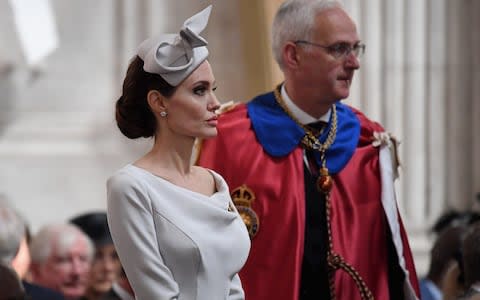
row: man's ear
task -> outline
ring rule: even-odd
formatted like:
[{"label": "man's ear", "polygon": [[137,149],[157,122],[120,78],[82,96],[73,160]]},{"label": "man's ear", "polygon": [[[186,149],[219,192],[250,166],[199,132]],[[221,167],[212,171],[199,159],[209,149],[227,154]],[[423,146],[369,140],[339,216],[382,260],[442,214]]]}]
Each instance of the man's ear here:
[{"label": "man's ear", "polygon": [[166,99],[159,91],[155,90],[150,90],[147,94],[147,101],[150,108],[154,113],[159,113],[163,111],[166,111],[166,107],[165,105]]},{"label": "man's ear", "polygon": [[296,44],[292,42],[288,42],[284,47],[282,52],[283,56],[283,60],[284,64],[290,68],[297,68],[299,65],[299,58]]}]

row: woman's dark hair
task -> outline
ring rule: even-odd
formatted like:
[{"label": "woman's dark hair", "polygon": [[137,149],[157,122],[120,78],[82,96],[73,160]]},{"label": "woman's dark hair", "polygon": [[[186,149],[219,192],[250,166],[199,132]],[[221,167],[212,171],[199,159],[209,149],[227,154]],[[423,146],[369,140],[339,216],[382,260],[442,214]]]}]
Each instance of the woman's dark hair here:
[{"label": "woman's dark hair", "polygon": [[122,94],[120,98],[116,101],[116,110],[115,114],[117,125],[121,132],[127,137],[131,139],[135,139],[141,137],[153,137],[155,133],[157,124],[155,117],[150,108],[147,101],[147,95],[150,90],[157,90],[164,96],[168,98],[175,92],[176,88],[167,83],[160,75],[145,72],[143,68],[144,63],[142,59],[137,56],[131,62],[129,66],[123,83]]},{"label": "woman's dark hair", "polygon": [[[435,284],[440,285],[443,276],[448,268],[451,261],[455,261],[459,262],[459,257],[461,257],[461,245],[463,236],[466,231],[467,227],[459,225],[457,226],[449,226],[442,230],[437,237],[430,252],[430,266],[426,277],[435,283]],[[459,268],[463,267],[459,263]]]},{"label": "woman's dark hair", "polygon": [[465,281],[467,287],[480,280],[480,223],[474,223],[469,229],[463,240],[462,247],[464,275]]}]

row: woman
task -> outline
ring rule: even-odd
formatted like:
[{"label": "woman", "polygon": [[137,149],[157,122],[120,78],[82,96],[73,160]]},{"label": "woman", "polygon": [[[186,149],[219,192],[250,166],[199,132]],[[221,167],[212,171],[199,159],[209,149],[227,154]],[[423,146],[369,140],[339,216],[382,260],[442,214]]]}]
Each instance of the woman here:
[{"label": "woman", "polygon": [[111,232],[119,257],[138,300],[168,299],[208,300],[223,299],[245,299],[237,273],[246,261],[250,245],[248,233],[231,200],[227,186],[222,177],[212,171],[190,164],[195,139],[216,136],[218,102],[214,94],[215,80],[207,60],[208,52],[205,40],[198,35],[206,26],[211,8],[209,7],[185,22],[179,34],[164,35],[144,41],[138,49],[138,55],[130,64],[123,86],[123,94],[116,104],[116,116],[118,127],[127,138],[154,137],[152,150],[135,162],[126,166],[110,178],[107,183],[108,197],[108,219]]},{"label": "woman", "polygon": [[69,222],[75,225],[79,228],[90,238],[94,245],[95,250],[88,279],[88,285],[85,294],[81,299],[86,300],[96,300],[103,299],[106,294],[110,292],[114,283],[119,277],[121,269],[121,265],[108,227],[106,213],[102,211],[84,213],[74,217]]}]

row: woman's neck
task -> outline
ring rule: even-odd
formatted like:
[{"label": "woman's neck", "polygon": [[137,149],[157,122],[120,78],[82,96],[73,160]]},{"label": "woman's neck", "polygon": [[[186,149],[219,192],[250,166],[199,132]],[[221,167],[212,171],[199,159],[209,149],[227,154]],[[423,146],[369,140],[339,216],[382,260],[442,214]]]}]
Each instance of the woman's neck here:
[{"label": "woman's neck", "polygon": [[175,173],[181,176],[188,176],[191,172],[192,169],[191,158],[193,150],[194,138],[190,139],[178,139],[176,140],[156,139],[152,148],[149,152],[135,163],[135,164],[148,170],[156,174],[160,174],[164,172]]}]

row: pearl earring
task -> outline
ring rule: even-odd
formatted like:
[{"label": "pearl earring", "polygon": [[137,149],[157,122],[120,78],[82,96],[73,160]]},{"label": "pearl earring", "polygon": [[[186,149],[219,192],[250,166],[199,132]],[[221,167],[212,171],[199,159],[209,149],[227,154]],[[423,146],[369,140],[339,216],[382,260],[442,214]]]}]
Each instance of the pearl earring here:
[{"label": "pearl earring", "polygon": [[161,111],[160,114],[161,117],[166,117],[167,116],[167,112],[165,111]]}]

